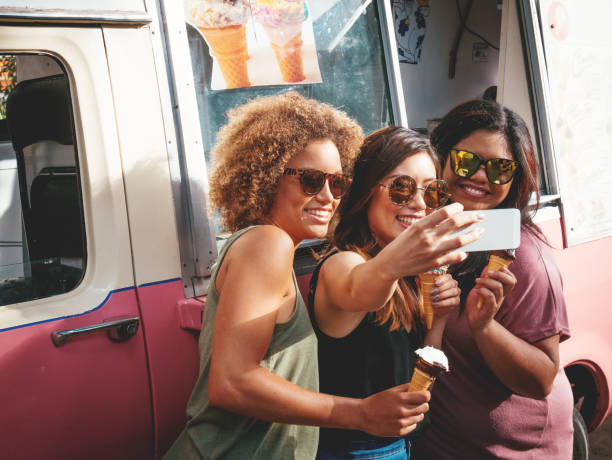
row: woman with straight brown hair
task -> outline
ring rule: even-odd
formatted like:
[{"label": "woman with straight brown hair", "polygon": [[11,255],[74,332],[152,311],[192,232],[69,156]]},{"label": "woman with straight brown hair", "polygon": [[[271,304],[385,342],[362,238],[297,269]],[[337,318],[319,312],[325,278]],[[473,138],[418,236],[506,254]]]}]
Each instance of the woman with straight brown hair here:
[{"label": "woman with straight brown hair", "polygon": [[[426,330],[422,322],[415,275],[442,265],[456,263],[464,259],[466,254],[455,250],[478,236],[475,231],[459,237],[451,235],[455,230],[478,220],[476,215],[454,214],[463,208],[456,204],[434,211],[448,199],[446,184],[438,179],[439,164],[426,138],[411,130],[393,126],[376,131],[365,139],[355,164],[353,182],[339,209],[339,222],[334,232],[332,242],[336,249],[322,261],[313,276],[309,296],[309,307],[314,329],[319,340],[320,390],[336,395],[356,397],[365,397],[382,390],[410,381],[415,362],[414,351],[424,345],[439,346],[449,310],[460,303],[457,284],[450,275],[441,276],[433,293],[435,316],[431,330]],[[409,458],[409,445],[403,437],[381,437],[355,430],[322,429],[317,459],[352,459],[381,458],[397,460]],[[481,282],[483,290],[500,285],[494,277]]]}]

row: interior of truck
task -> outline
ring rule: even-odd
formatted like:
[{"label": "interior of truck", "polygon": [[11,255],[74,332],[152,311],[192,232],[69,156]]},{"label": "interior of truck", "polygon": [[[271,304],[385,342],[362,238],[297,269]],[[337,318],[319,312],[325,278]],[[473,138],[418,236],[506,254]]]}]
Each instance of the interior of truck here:
[{"label": "interior of truck", "polygon": [[82,211],[69,84],[65,73],[47,75],[41,61],[50,58],[41,56],[14,56],[15,72],[13,85],[5,101],[2,137],[0,141],[0,173],[2,177],[0,199],[0,306],[56,295],[72,290],[82,278],[85,257],[83,215]]},{"label": "interior of truck", "polygon": [[452,0],[447,2],[412,2],[412,7],[406,7],[406,2],[394,2],[394,22],[408,123],[411,128],[426,132],[431,131],[437,120],[454,106],[469,99],[484,98],[496,99],[500,61],[500,49],[503,6],[502,1],[480,0]]}]

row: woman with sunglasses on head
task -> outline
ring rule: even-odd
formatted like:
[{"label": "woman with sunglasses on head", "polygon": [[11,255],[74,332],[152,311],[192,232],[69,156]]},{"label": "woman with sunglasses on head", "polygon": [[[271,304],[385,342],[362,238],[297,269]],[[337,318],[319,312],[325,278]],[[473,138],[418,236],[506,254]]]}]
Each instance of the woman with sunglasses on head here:
[{"label": "woman with sunglasses on head", "polygon": [[296,247],[303,239],[324,237],[333,214],[350,181],[346,175],[362,141],[362,129],[343,113],[327,105],[292,93],[256,99],[230,112],[228,124],[220,130],[213,154],[216,163],[210,186],[211,203],[220,213],[224,226],[234,232],[226,242],[213,269],[200,338],[200,374],[187,407],[188,425],[166,455],[166,459],[314,459],[318,441],[318,426],[357,429],[380,436],[400,436],[412,431],[427,409],[427,395],[410,393],[404,385],[360,399],[318,394],[317,342],[293,272],[293,258]]},{"label": "woman with sunglasses on head", "polygon": [[516,277],[516,287],[512,292],[494,291],[495,301],[480,309],[476,308],[477,298],[489,295],[475,290],[470,292],[474,277],[481,274],[487,263],[487,253],[474,253],[463,263],[451,269],[462,291],[462,309],[450,313],[443,342],[443,351],[447,354],[452,371],[439,378],[432,392],[431,425],[415,443],[416,459],[502,458],[515,459],[570,459],[572,455],[572,421],[573,399],[568,380],[559,365],[559,342],[570,337],[560,275],[541,231],[532,220],[528,203],[532,196],[539,198],[536,163],[532,141],[524,121],[514,112],[491,101],[474,100],[452,109],[432,132],[431,140],[443,164],[443,178],[447,181],[453,201],[463,204],[466,210],[516,208],[520,210],[522,227],[520,246],[509,269]]},{"label": "woman with sunglasses on head", "polygon": [[[446,184],[438,179],[439,164],[427,140],[417,133],[403,127],[387,127],[370,134],[365,140],[355,164],[353,182],[339,209],[339,221],[331,241],[337,249],[320,262],[312,278],[308,302],[314,329],[319,339],[319,370],[321,391],[342,396],[365,397],[384,389],[410,381],[415,362],[414,351],[425,344],[439,347],[448,311],[459,303],[457,284],[449,274],[439,278],[434,306],[436,313],[431,330],[424,332],[418,306],[418,292],[414,276],[435,267],[462,261],[466,253],[452,252],[466,241],[450,234],[456,227],[477,221],[478,216],[461,214],[452,222],[446,220],[451,211],[462,208],[456,204],[432,213],[448,200]],[[374,458],[406,459],[410,450],[403,438],[378,437],[355,430],[322,429],[317,459]],[[494,286],[499,282],[491,278],[483,283]],[[476,238],[474,231],[468,238]]]}]

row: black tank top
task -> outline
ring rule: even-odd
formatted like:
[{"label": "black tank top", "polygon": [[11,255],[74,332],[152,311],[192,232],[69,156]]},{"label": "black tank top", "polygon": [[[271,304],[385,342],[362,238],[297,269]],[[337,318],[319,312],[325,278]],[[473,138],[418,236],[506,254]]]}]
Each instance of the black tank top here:
[{"label": "black tank top", "polygon": [[[319,263],[312,276],[308,296],[308,309],[313,327],[318,339],[319,387],[321,393],[356,398],[363,398],[397,385],[410,381],[415,363],[414,352],[421,344],[415,328],[409,333],[402,328],[393,331],[389,331],[389,323],[381,325],[375,321],[375,313],[368,313],[356,328],[346,336],[341,338],[333,338],[321,331],[317,324],[314,313],[314,297],[320,269],[322,265],[335,251],[326,257]],[[320,445],[335,445],[352,440],[371,440],[376,438],[364,432],[344,429],[320,428]]]}]

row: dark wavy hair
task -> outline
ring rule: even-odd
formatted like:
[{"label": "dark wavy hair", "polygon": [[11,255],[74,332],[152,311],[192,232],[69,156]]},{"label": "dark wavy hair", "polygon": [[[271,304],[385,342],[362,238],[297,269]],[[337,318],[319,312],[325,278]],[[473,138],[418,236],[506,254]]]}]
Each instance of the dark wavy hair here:
[{"label": "dark wavy hair", "polygon": [[[491,100],[471,100],[455,107],[444,116],[431,134],[431,142],[443,167],[448,159],[451,149],[458,143],[476,131],[483,130],[499,134],[505,139],[515,161],[520,163],[507,196],[496,208],[516,208],[520,210],[522,227],[547,244],[546,240],[539,227],[533,222],[532,217],[539,204],[540,195],[538,183],[538,168],[531,136],[525,122],[517,113]],[[489,254],[485,252],[471,253],[466,260],[452,267],[450,271],[461,287],[461,307],[463,311],[466,297],[475,283],[475,276],[478,276],[487,264]],[[535,196],[535,207],[528,206],[531,196]]]},{"label": "dark wavy hair", "polygon": [[444,167],[452,148],[459,142],[478,130],[483,130],[499,134],[505,139],[512,154],[514,160],[520,163],[507,196],[496,208],[516,208],[520,211],[522,225],[536,234],[542,233],[532,219],[532,212],[529,202],[533,195],[536,199],[535,210],[539,204],[540,195],[537,175],[538,168],[533,143],[525,121],[515,112],[493,101],[485,100],[471,100],[455,107],[444,116],[431,134],[431,142],[440,160],[441,166]]},{"label": "dark wavy hair", "polygon": [[[332,240],[333,245],[342,250],[357,252],[367,259],[371,259],[381,250],[369,226],[368,219],[368,207],[379,183],[405,159],[415,154],[424,152],[428,154],[434,163],[438,176],[440,172],[440,164],[428,140],[419,133],[403,127],[390,126],[378,130],[367,136],[362,145],[354,166],[354,175],[352,184],[348,193],[342,200],[337,213],[339,220],[334,230]],[[417,323],[416,319],[420,317],[415,279],[407,278],[399,281],[398,287],[387,305],[376,312],[376,319],[381,325],[390,320],[390,330],[398,329],[402,325],[407,329]]]}]

